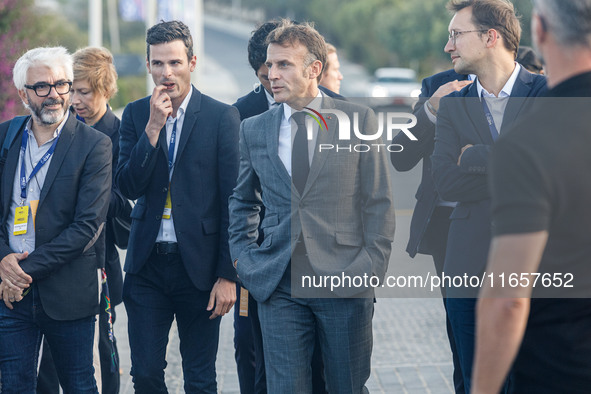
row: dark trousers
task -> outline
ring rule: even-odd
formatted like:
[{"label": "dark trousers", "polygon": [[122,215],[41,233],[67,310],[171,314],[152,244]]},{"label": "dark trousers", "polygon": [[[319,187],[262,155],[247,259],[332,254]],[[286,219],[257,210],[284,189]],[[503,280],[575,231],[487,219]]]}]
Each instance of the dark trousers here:
[{"label": "dark trousers", "polygon": [[[240,389],[240,394],[266,394],[267,391],[263,342],[261,327],[258,312],[257,302],[249,293],[248,310],[248,316],[239,316],[240,304],[240,290],[241,286],[237,283],[237,295],[238,299],[234,308],[234,326],[235,332],[234,339],[235,353]],[[312,389],[313,394],[323,394],[327,393],[325,386],[324,367],[318,337],[317,335],[312,360]]]},{"label": "dark trousers", "polygon": [[241,286],[237,282],[237,301],[234,307],[234,337],[235,357],[241,394],[267,394],[262,338],[256,300],[248,293],[248,316],[240,316],[240,308]]},{"label": "dark trousers", "polygon": [[[101,369],[101,374],[102,394],[115,394],[119,393],[120,387],[119,358],[116,343],[116,339],[113,333],[113,344],[109,336],[109,328],[108,315],[106,312],[106,302],[101,295],[101,306],[99,317],[99,353]],[[46,340],[43,340],[43,350],[37,383],[37,394],[59,394],[59,381],[51,352]],[[112,320],[114,326],[116,315],[114,306],[111,306]]]},{"label": "dark trousers", "polygon": [[215,364],[218,346],[220,317],[210,320],[211,312],[206,310],[209,301],[210,291],[201,291],[194,286],[189,277],[179,254],[157,254],[153,252],[139,274],[127,274],[124,281],[123,298],[128,317],[128,331],[132,365],[131,370],[135,391],[139,393],[167,393],[164,377],[166,362],[165,357],[170,328],[174,319],[176,319],[180,343],[184,381],[184,392],[189,393],[217,393]]},{"label": "dark trousers", "polygon": [[44,312],[36,286],[33,286],[30,292],[22,301],[13,304],[14,310],[9,310],[1,301],[0,306],[0,370],[2,393],[35,394],[37,379],[37,365],[42,336],[46,338],[51,348],[60,381],[65,393],[98,393],[94,377],[93,358],[93,344],[95,317],[91,316],[82,319],[65,321],[54,320]]},{"label": "dark trousers", "polygon": [[370,362],[372,346],[372,328],[373,298],[292,298],[291,293],[291,269],[289,266],[280,283],[269,299],[258,305],[263,337],[268,393],[282,393],[307,394],[312,393],[312,360],[316,338],[319,340],[328,392],[335,393],[360,393],[366,390],[364,386],[370,374]]},{"label": "dark trousers", "polygon": [[[445,260],[447,241],[450,223],[450,216],[453,208],[449,207],[437,206],[431,216],[429,224],[421,242],[421,247],[429,251],[433,258],[437,274],[441,279]],[[443,295],[443,304],[446,311],[446,330],[452,356],[453,365],[454,369],[453,376],[454,389],[456,394],[462,394],[466,393],[460,360],[450,320],[447,311],[447,305],[444,293]]]}]

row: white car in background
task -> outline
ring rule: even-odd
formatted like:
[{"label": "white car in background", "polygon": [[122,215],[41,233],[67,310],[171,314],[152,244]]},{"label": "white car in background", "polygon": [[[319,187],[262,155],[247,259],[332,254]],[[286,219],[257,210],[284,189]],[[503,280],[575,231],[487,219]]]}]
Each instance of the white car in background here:
[{"label": "white car in background", "polygon": [[372,106],[387,106],[391,105],[398,106],[406,106],[411,107],[416,103],[421,92],[421,85],[417,80],[417,76],[414,70],[407,68],[389,68],[379,68],[375,71],[373,83],[370,86],[369,96],[371,99]]}]

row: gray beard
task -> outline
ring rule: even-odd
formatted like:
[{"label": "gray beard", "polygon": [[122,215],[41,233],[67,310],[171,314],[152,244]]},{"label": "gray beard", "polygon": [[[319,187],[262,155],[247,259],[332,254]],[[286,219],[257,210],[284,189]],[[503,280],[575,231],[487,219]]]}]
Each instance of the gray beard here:
[{"label": "gray beard", "polygon": [[[60,122],[64,117],[68,108],[62,108],[61,110],[49,111],[44,108],[45,101],[40,107],[32,106],[29,104],[24,105],[30,112],[35,121],[44,125],[52,125]],[[48,104],[50,105],[56,102],[52,100],[53,102]]]}]

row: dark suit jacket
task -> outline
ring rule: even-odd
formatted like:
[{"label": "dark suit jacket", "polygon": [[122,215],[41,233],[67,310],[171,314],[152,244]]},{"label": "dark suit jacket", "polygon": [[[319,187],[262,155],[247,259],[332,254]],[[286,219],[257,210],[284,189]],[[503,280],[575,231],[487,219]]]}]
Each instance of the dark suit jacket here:
[{"label": "dark suit jacket", "polygon": [[240,116],[240,121],[262,113],[269,109],[268,103],[264,88],[261,85],[259,91],[251,91],[246,95],[239,98],[233,105],[239,110]]},{"label": "dark suit jacket", "polygon": [[[481,274],[486,264],[491,235],[490,206],[490,194],[488,188],[488,160],[493,141],[477,91],[477,86],[475,82],[458,92],[454,92],[442,100],[438,114],[434,152],[432,157],[433,169],[433,178],[439,193],[445,201],[459,201],[451,216],[451,220],[445,265],[446,274]],[[522,67],[514,86],[504,114],[501,133],[508,132],[515,119],[528,111],[534,101],[525,98],[539,96],[547,90],[545,77],[530,73]],[[462,154],[461,166],[456,165],[461,149],[468,144],[474,145]]]},{"label": "dark suit jacket", "polygon": [[[113,179],[108,214],[108,218],[116,217],[122,213],[127,200],[121,193],[115,182],[115,175],[119,154],[119,133],[120,121],[108,107],[106,114],[92,127],[110,137],[112,144],[112,151]],[[122,302],[122,291],[123,279],[121,265],[118,252],[115,245],[113,231],[108,221],[105,233],[105,268],[107,275],[111,305],[116,306]]]},{"label": "dark suit jacket", "polygon": [[[236,108],[221,103],[203,94],[194,88],[186,111],[171,183],[172,212],[176,235],[183,263],[193,283],[201,291],[209,291],[218,277],[236,281],[236,274],[231,262],[228,245],[228,199],[236,182],[238,167],[238,141],[239,115]],[[156,148],[152,147],[145,132],[150,112],[149,104],[150,96],[129,104],[125,109],[121,123],[120,156],[115,180],[124,196],[137,201],[131,215],[133,220],[124,271],[134,274],[140,271],[150,255],[158,234],[169,185],[166,133],[163,127]]]},{"label": "dark suit jacket", "polygon": [[[111,142],[104,135],[76,120],[74,115],[70,115],[61,133],[52,158],[41,193],[35,221],[35,250],[20,264],[23,270],[31,276],[37,285],[44,310],[51,318],[58,320],[73,320],[98,314],[98,290],[97,269],[102,265],[97,256],[96,238],[103,229],[107,214],[111,184]],[[9,245],[6,224],[11,202],[15,172],[20,170],[18,166],[22,129],[13,142],[9,151],[1,182],[2,189],[1,196],[2,218],[0,246],[0,259],[13,252]],[[9,122],[5,122],[0,127],[0,140],[5,137]]]},{"label": "dark suit jacket", "polygon": [[412,258],[419,252],[429,254],[433,252],[421,247],[421,242],[429,223],[431,216],[439,200],[431,174],[432,166],[430,157],[433,152],[435,141],[435,124],[430,121],[425,111],[424,103],[431,97],[440,86],[455,80],[466,80],[468,76],[459,74],[452,69],[434,75],[423,80],[420,98],[413,112],[417,119],[417,125],[410,130],[417,137],[418,141],[412,141],[402,132],[393,138],[392,143],[403,146],[403,151],[398,153],[391,153],[391,161],[396,170],[404,172],[412,169],[423,159],[421,182],[416,194],[417,202],[412,217],[410,231],[410,238],[406,250]]}]

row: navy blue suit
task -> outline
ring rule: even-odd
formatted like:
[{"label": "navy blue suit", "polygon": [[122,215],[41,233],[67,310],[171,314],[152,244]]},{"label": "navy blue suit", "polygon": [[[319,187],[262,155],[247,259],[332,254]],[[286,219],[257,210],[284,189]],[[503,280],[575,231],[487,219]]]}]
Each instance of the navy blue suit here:
[{"label": "navy blue suit", "polygon": [[[157,146],[152,147],[145,131],[150,113],[150,96],[131,103],[125,109],[121,123],[120,153],[116,181],[125,197],[138,200],[131,214],[133,220],[125,265],[126,276],[124,284],[123,297],[129,320],[129,336],[135,389],[139,392],[165,392],[164,375],[166,344],[171,323],[176,318],[181,345],[186,392],[216,392],[215,369],[220,317],[209,321],[210,312],[205,311],[211,290],[218,277],[236,281],[236,274],[230,258],[228,244],[228,199],[236,182],[238,166],[238,139],[239,117],[236,108],[221,103],[192,88],[192,96],[186,109],[172,176],[170,183],[168,169],[168,145],[165,127],[161,131]],[[172,214],[177,242],[170,251],[155,248],[169,186],[172,204]]]},{"label": "navy blue suit", "polygon": [[434,255],[440,251],[434,249],[426,245],[421,245],[421,241],[430,223],[431,216],[438,202],[439,198],[432,178],[431,171],[432,166],[430,157],[433,152],[435,141],[435,126],[426,114],[424,104],[435,92],[438,88],[447,83],[456,80],[467,80],[467,75],[459,75],[452,69],[434,75],[423,80],[420,98],[413,112],[417,119],[417,125],[410,131],[417,137],[418,141],[412,141],[402,132],[393,138],[392,143],[404,146],[403,151],[391,153],[391,160],[394,167],[399,171],[410,171],[423,159],[421,182],[416,194],[417,202],[412,217],[410,231],[410,238],[406,250],[412,258],[418,253]]},{"label": "navy blue suit", "polygon": [[250,117],[258,115],[268,110],[269,106],[265,92],[265,90],[260,84],[258,90],[254,90],[250,92],[246,95],[239,98],[233,105],[239,110],[240,116],[241,121]]},{"label": "navy blue suit", "polygon": [[[449,276],[459,276],[468,275],[481,276],[486,264],[491,236],[490,195],[488,188],[488,159],[494,141],[484,113],[483,107],[478,95],[476,82],[460,91],[452,93],[441,101],[437,123],[434,152],[432,157],[433,169],[433,178],[440,196],[445,200],[459,202],[452,212],[444,268],[445,274]],[[478,288],[462,287],[452,287],[447,289],[447,308],[460,358],[466,391],[469,393],[474,349],[475,327],[475,305]],[[504,113],[500,134],[508,131],[516,118],[527,112],[533,101],[524,98],[539,96],[547,90],[545,77],[531,73],[522,68],[515,83]],[[459,166],[457,162],[462,148],[469,144],[474,145],[463,153]]]},{"label": "navy blue suit", "polygon": [[[452,207],[438,207],[439,197],[431,175],[432,167],[430,156],[433,152],[435,141],[435,125],[428,117],[425,107],[425,102],[444,84],[457,80],[466,80],[468,76],[459,74],[452,69],[431,76],[423,80],[420,98],[415,107],[413,113],[417,118],[417,125],[411,129],[418,141],[412,141],[402,132],[393,138],[392,143],[403,146],[403,151],[391,153],[391,162],[397,171],[409,171],[413,168],[422,160],[423,161],[421,182],[415,196],[417,200],[411,221],[410,230],[410,237],[406,250],[412,258],[418,253],[432,255],[437,273],[441,276],[445,257],[448,231],[450,222],[449,217]],[[452,354],[454,367],[453,380],[456,394],[464,394],[464,387],[461,368],[449,319],[446,318],[446,330]]]}]

